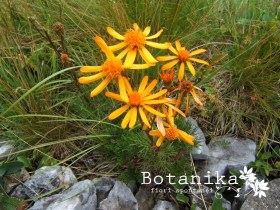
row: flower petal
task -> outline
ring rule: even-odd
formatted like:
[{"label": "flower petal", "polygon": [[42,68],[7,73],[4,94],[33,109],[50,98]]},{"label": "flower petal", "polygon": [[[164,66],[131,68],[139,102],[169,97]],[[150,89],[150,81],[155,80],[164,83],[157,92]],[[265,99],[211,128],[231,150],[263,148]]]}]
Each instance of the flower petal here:
[{"label": "flower petal", "polygon": [[123,77],[124,82],[125,86],[126,89],[129,95],[133,92],[132,88],[129,82],[127,77]]},{"label": "flower petal", "polygon": [[145,113],[144,112],[142,107],[139,107],[139,110],[140,116],[144,124],[150,128],[151,128],[151,126],[147,118]]},{"label": "flower petal", "polygon": [[117,100],[123,102],[123,100],[120,95],[112,92],[107,91],[105,94],[107,97]]},{"label": "flower petal", "polygon": [[141,82],[138,90],[138,93],[141,95],[145,89],[148,82],[148,76],[144,76],[144,77]]},{"label": "flower petal", "polygon": [[135,23],[134,22],[133,27],[135,31],[139,30],[139,27],[137,23]]},{"label": "flower petal", "polygon": [[112,28],[111,27],[107,27],[107,32],[112,36],[116,38],[116,39],[123,40],[125,39],[124,36],[123,36],[117,32]]},{"label": "flower petal", "polygon": [[137,107],[134,107],[130,110],[132,110],[132,113],[130,118],[132,119],[130,119],[129,128],[133,128],[135,126],[137,119]]},{"label": "flower petal", "polygon": [[154,136],[162,136],[162,135],[159,130],[151,130],[149,133],[149,135]]},{"label": "flower petal", "polygon": [[[175,111],[181,115],[185,118],[186,118],[186,116],[181,110],[174,106],[170,104],[166,103],[167,107],[168,106]],[[174,117],[175,112],[173,115]]]},{"label": "flower petal", "polygon": [[189,58],[189,60],[194,61],[198,63],[204,64],[209,66],[210,64],[208,62],[201,59],[193,58]]},{"label": "flower petal", "polygon": [[176,55],[178,55],[178,51],[171,45],[169,48],[169,50],[175,54]]},{"label": "flower petal", "polygon": [[143,34],[146,36],[148,36],[151,30],[151,28],[152,27],[148,26],[144,29]]},{"label": "flower petal", "polygon": [[150,94],[150,92],[154,89],[157,84],[158,81],[156,79],[152,81],[143,92],[141,95],[143,97],[148,96],[146,95]]},{"label": "flower petal", "polygon": [[101,71],[102,69],[102,67],[100,66],[84,66],[80,68],[80,71],[84,73],[88,73]]},{"label": "flower petal", "polygon": [[133,109],[130,109],[125,116],[121,124],[121,126],[123,129],[126,128],[131,118],[132,110]]},{"label": "flower petal", "polygon": [[154,94],[144,97],[144,101],[153,99],[157,98],[161,96],[167,92],[167,89],[164,89]]},{"label": "flower petal", "polygon": [[146,41],[146,44],[149,46],[159,49],[168,49],[171,45],[172,44],[167,42],[165,43],[155,43],[157,42]]},{"label": "flower petal", "polygon": [[120,43],[115,45],[109,46],[109,49],[113,51],[113,52],[116,51],[117,51],[123,48],[128,45],[126,42],[122,42]]},{"label": "flower petal", "polygon": [[128,96],[126,90],[124,79],[122,76],[119,76],[118,79],[120,94],[120,95],[123,100],[123,101],[127,103],[129,101]]},{"label": "flower petal", "polygon": [[193,56],[194,55],[200,54],[206,51],[206,49],[197,49],[197,50],[190,52],[189,56]]},{"label": "flower petal", "polygon": [[192,62],[186,61],[186,63],[192,75],[195,76],[196,73],[195,72],[194,66],[190,63]]},{"label": "flower petal", "polygon": [[203,105],[196,93],[194,89],[193,88],[190,92],[192,95],[194,99],[199,106],[203,106]]},{"label": "flower petal", "polygon": [[159,61],[167,61],[172,60],[178,58],[177,56],[158,56],[156,59]]},{"label": "flower petal", "polygon": [[164,136],[160,136],[162,137],[159,137],[156,143],[156,146],[159,147],[160,147],[165,137]]},{"label": "flower petal", "polygon": [[156,38],[160,36],[163,31],[163,29],[162,29],[155,34],[151,36],[145,38],[147,39],[147,40]]},{"label": "flower petal", "polygon": [[95,39],[96,42],[104,53],[106,54],[107,58],[113,58],[115,57],[113,53],[106,43],[105,42],[100,36],[96,36]]},{"label": "flower petal", "polygon": [[130,48],[128,47],[122,51],[121,52],[117,57],[116,55],[116,58],[122,60],[120,59],[124,59],[123,58],[128,52]]},{"label": "flower petal", "polygon": [[156,116],[156,121],[158,130],[162,136],[165,136],[166,134],[165,128],[164,127],[162,118],[158,116]]},{"label": "flower petal", "polygon": [[194,145],[194,141],[195,137],[190,135],[185,132],[181,130],[177,129],[178,132],[181,137],[182,140],[191,145]]},{"label": "flower petal", "polygon": [[127,104],[119,108],[110,114],[108,118],[111,120],[112,120],[118,117],[124,113],[130,106]]},{"label": "flower petal", "polygon": [[152,66],[148,64],[133,64],[130,68],[130,69],[135,70],[141,70],[146,69]]},{"label": "flower petal", "polygon": [[178,80],[181,82],[182,81],[184,76],[185,68],[184,62],[182,62],[179,69],[178,76]]},{"label": "flower petal", "polygon": [[139,49],[140,54],[143,58],[143,59],[148,61],[148,63],[154,64],[158,62],[152,55],[145,47],[141,47],[143,48]]},{"label": "flower petal", "polygon": [[100,79],[106,75],[104,72],[102,72],[95,74],[96,75],[81,77],[79,78],[78,81],[80,84],[86,84],[96,81]]},{"label": "flower petal", "polygon": [[136,54],[137,50],[129,50],[126,57],[124,64],[124,68],[130,68],[133,64],[135,60],[136,56]]},{"label": "flower petal", "polygon": [[145,104],[162,104],[168,102],[168,100],[166,99],[162,99],[158,100],[149,100],[142,102]]},{"label": "flower petal", "polygon": [[91,93],[90,96],[93,97],[99,94],[100,92],[104,90],[107,85],[108,85],[111,80],[108,76],[107,78],[100,83]]},{"label": "flower petal", "polygon": [[143,105],[144,108],[148,111],[153,114],[161,117],[165,117],[165,115],[164,114],[159,112],[153,108],[148,105]]},{"label": "flower petal", "polygon": [[175,40],[175,45],[177,50],[180,51],[181,49],[182,48],[179,40],[177,40],[176,42]]},{"label": "flower petal", "polygon": [[175,60],[174,60],[162,66],[162,70],[166,70],[171,68],[179,62],[179,60],[177,59]]}]

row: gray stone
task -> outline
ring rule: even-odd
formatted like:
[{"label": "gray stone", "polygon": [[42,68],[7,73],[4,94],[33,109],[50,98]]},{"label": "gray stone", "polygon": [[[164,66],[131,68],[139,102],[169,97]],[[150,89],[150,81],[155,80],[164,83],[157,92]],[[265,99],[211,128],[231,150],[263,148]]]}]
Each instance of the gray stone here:
[{"label": "gray stone", "polygon": [[158,200],[156,204],[152,210],[176,210],[179,209],[175,207],[171,202],[160,200]]},{"label": "gray stone", "polygon": [[236,170],[241,169],[249,163],[255,161],[256,147],[256,143],[249,139],[242,139],[234,137],[228,137],[222,136],[212,140],[208,146],[210,154],[209,158],[202,167],[198,174],[202,178],[208,174],[207,171],[210,171],[209,175],[215,177],[219,174],[219,176],[223,175],[228,167],[236,168]]},{"label": "gray stone", "polygon": [[107,198],[100,202],[99,209],[104,210],[138,210],[138,205],[137,201],[129,188],[123,183],[119,181],[116,181],[114,186],[112,190],[110,192]]},{"label": "gray stone", "polygon": [[12,192],[11,196],[16,197],[20,199],[24,199],[31,198],[34,196],[38,196],[41,193],[51,192],[56,190],[59,188],[63,188],[63,189],[67,188],[74,183],[78,181],[77,180],[71,169],[63,166],[57,166],[53,167],[49,166],[45,166],[35,171],[35,174],[21,185],[17,186],[15,190]]},{"label": "gray stone", "polygon": [[195,136],[195,141],[198,142],[198,145],[192,149],[192,156],[194,160],[203,160],[207,159],[210,154],[209,151],[208,147],[206,144],[206,140],[203,132],[200,128],[197,123],[193,118],[189,117],[185,118],[186,122],[190,124],[190,130],[191,134]]},{"label": "gray stone", "polygon": [[93,179],[93,182],[95,186],[97,195],[97,205],[98,207],[99,203],[107,197],[110,191],[113,187],[115,183],[115,180],[111,178],[107,177],[103,177],[105,178],[97,178]]},{"label": "gray stone", "polygon": [[225,210],[231,210],[232,209],[231,206],[231,202],[223,198],[222,201],[222,205]]},{"label": "gray stone", "polygon": [[268,186],[270,189],[269,188],[266,192],[265,190],[266,196],[267,197],[263,197],[259,198],[258,196],[254,196],[254,192],[251,193],[245,201],[241,207],[241,210],[279,210],[280,208],[280,178],[274,180],[269,182]]},{"label": "gray stone", "polygon": [[52,195],[53,196],[43,198],[35,202],[35,204],[28,210],[60,210],[64,209],[71,210],[95,210],[96,208],[97,203],[96,190],[93,183],[89,180],[85,180],[76,183],[68,189],[58,194]]},{"label": "gray stone", "polygon": [[138,191],[135,196],[136,199],[138,203],[139,209],[139,210],[143,210],[152,209],[152,208],[155,204],[154,196],[151,193],[151,189],[146,189],[148,188],[143,185],[141,185]]},{"label": "gray stone", "polygon": [[14,149],[13,145],[12,145],[6,141],[0,141],[0,161],[3,160],[7,159],[7,156],[14,151]]}]

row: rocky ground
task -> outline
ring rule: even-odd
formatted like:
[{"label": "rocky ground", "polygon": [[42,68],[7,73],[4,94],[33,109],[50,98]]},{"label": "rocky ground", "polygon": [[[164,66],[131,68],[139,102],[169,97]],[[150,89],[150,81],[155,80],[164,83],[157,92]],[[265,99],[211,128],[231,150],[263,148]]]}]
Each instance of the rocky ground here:
[{"label": "rocky ground", "polygon": [[[135,210],[137,209],[142,210],[189,209],[186,206],[180,205],[174,200],[166,199],[166,195],[161,199],[153,194],[149,185],[139,185],[133,184],[127,185],[121,181],[106,177],[78,181],[71,169],[63,166],[45,166],[35,171],[33,175],[24,179],[24,183],[17,186],[12,186],[9,195],[24,200],[28,199],[32,201],[29,210],[59,210],[63,209],[74,210]],[[193,150],[193,158],[195,162],[197,170],[197,174],[201,177],[200,184],[189,184],[188,189],[193,193],[185,193],[190,199],[190,203],[196,205],[195,210],[206,209],[215,209],[212,204],[217,196],[217,192],[221,192],[222,207],[227,210],[260,210],[264,209],[273,210],[280,209],[280,178],[272,180],[268,183],[269,190],[266,191],[266,197],[262,197],[254,196],[251,186],[240,185],[240,186],[217,183],[211,185],[207,184],[207,174],[212,180],[216,180],[223,176],[228,177],[229,173],[229,169],[241,170],[251,162],[255,162],[256,148],[256,143],[249,139],[242,139],[234,137],[222,136],[213,138],[207,146],[205,137],[202,131],[197,124],[191,117],[185,120],[190,123],[194,134],[200,143],[198,147]],[[0,147],[0,157],[8,154],[14,150],[13,146],[5,142],[1,142]],[[267,181],[267,179],[258,175],[257,180],[263,180]],[[236,188],[240,196],[236,197],[237,193]],[[226,189],[222,193],[221,188]]]}]

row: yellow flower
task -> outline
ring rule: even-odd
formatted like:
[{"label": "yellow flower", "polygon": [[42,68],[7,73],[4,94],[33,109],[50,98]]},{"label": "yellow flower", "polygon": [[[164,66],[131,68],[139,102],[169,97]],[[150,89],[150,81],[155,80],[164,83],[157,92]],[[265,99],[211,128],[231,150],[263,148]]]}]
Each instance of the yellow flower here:
[{"label": "yellow flower", "polygon": [[180,105],[182,101],[184,94],[186,95],[186,107],[185,114],[189,113],[188,112],[189,102],[189,98],[190,94],[192,95],[195,101],[199,106],[203,106],[203,104],[200,100],[196,93],[195,89],[200,90],[202,90],[194,85],[193,83],[187,80],[186,80],[182,82],[176,90],[177,90],[181,91],[176,102],[175,106],[177,109]]},{"label": "yellow flower", "polygon": [[[93,97],[97,95],[101,92],[102,92],[112,79],[120,79],[122,72],[126,69],[123,64],[121,60],[122,59],[124,55],[119,55],[115,57],[113,53],[102,38],[98,36],[96,36],[95,40],[101,49],[105,54],[107,58],[107,60],[100,66],[85,66],[81,67],[80,71],[84,73],[88,73],[99,72],[95,74],[96,75],[80,77],[77,81],[82,84],[87,84],[101,79],[105,77],[105,79],[91,92],[90,96]],[[130,67],[130,69],[142,69],[149,68],[149,65],[145,64],[135,64]]]},{"label": "yellow flower", "polygon": [[151,54],[147,49],[145,46],[146,45],[156,48],[161,49],[168,49],[171,45],[171,43],[164,43],[162,44],[150,41],[148,40],[154,39],[160,36],[163,30],[158,31],[157,33],[151,36],[148,36],[150,32],[151,28],[150,26],[146,27],[143,32],[135,22],[133,25],[133,29],[129,29],[123,36],[110,27],[107,27],[107,31],[109,34],[117,39],[122,41],[122,42],[116,45],[110,46],[111,51],[117,51],[121,49],[125,48],[120,54],[124,56],[125,55],[127,54],[126,59],[123,65],[129,68],[134,62],[136,57],[137,52],[138,52],[147,64],[154,65],[158,62]]},{"label": "yellow flower", "polygon": [[178,139],[182,140],[187,143],[191,145],[194,145],[194,137],[179,129],[178,130],[176,126],[174,123],[173,110],[169,108],[169,112],[166,116],[166,118],[169,123],[163,122],[165,132],[161,132],[159,129],[155,130],[151,130],[148,135],[160,137],[157,139],[156,146],[158,147],[160,146],[165,138],[170,141],[172,141]]},{"label": "yellow flower", "polygon": [[148,120],[144,110],[145,110],[155,115],[163,117],[166,115],[157,111],[150,105],[167,103],[168,99],[156,99],[166,93],[166,89],[160,91],[154,94],[150,94],[157,84],[157,80],[153,80],[147,87],[148,80],[148,76],[145,76],[139,86],[138,91],[133,90],[127,78],[123,77],[119,80],[119,84],[120,94],[116,94],[111,92],[106,92],[105,94],[106,96],[125,103],[126,104],[113,112],[109,115],[109,119],[112,120],[118,117],[122,114],[129,109],[124,118],[121,124],[121,128],[126,128],[129,123],[129,128],[133,128],[136,123],[138,112],[144,124],[150,128],[151,126]]},{"label": "yellow flower", "polygon": [[160,61],[166,61],[173,60],[162,66],[162,70],[166,70],[171,68],[177,64],[178,63],[180,63],[180,66],[178,76],[178,80],[181,81],[182,81],[183,77],[184,77],[185,65],[186,64],[192,75],[195,76],[195,71],[194,67],[190,61],[195,61],[193,62],[201,63],[207,65],[209,65],[210,64],[206,61],[200,59],[194,58],[192,56],[200,54],[206,51],[205,49],[198,49],[192,52],[189,52],[185,47],[181,47],[181,45],[179,41],[175,41],[176,49],[172,46],[168,47],[170,48],[168,49],[176,55],[170,56],[161,56],[157,57],[157,60]]}]

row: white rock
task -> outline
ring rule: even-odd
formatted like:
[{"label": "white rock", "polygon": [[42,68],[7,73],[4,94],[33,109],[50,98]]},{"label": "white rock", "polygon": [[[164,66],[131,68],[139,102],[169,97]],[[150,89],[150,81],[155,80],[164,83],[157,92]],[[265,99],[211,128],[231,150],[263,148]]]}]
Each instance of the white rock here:
[{"label": "white rock", "polygon": [[242,139],[234,137],[229,137],[221,136],[223,137],[218,137],[210,142],[208,146],[209,147],[209,151],[211,155],[204,166],[202,166],[202,169],[199,174],[201,178],[208,175],[207,171],[210,172],[209,176],[217,177],[217,171],[219,176],[223,175],[228,167],[240,169],[247,165],[251,162],[255,162],[256,147],[256,143],[249,139]]},{"label": "white rock", "polygon": [[103,200],[100,204],[99,209],[106,210],[138,210],[138,204],[136,199],[129,188],[122,182],[118,181],[116,181],[114,186],[112,190],[110,192],[107,198]]},{"label": "white rock", "polygon": [[158,200],[156,204],[152,210],[177,210],[177,208],[171,203],[167,201],[159,200]]},{"label": "white rock", "polygon": [[203,132],[200,128],[197,123],[193,118],[189,117],[188,116],[185,120],[186,122],[190,124],[191,128],[190,129],[191,134],[195,137],[195,141],[198,142],[198,145],[192,149],[192,155],[194,160],[202,160],[207,159],[210,154],[209,155],[209,150],[207,145],[206,144],[206,140]]},{"label": "white rock", "polygon": [[77,182],[77,180],[71,169],[63,166],[45,166],[35,171],[35,174],[21,185],[20,185],[15,189],[11,195],[20,199],[32,198],[33,196],[40,195],[40,193],[44,193],[54,191],[59,188],[65,189],[72,185],[73,183]]},{"label": "white rock", "polygon": [[65,209],[66,210],[94,210],[96,209],[97,199],[96,194],[96,190],[94,186],[94,183],[89,180],[86,180],[75,183],[73,186],[59,194],[56,194],[52,196],[43,198],[35,202],[35,204],[28,210],[61,210]]}]

